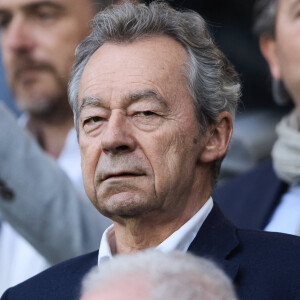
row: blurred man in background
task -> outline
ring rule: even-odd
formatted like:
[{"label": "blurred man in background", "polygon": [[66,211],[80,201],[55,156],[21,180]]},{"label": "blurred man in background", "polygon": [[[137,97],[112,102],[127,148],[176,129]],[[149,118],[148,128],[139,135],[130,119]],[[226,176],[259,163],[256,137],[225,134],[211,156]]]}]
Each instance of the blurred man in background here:
[{"label": "blurred man in background", "polygon": [[273,95],[276,102],[282,104],[292,100],[295,107],[292,112],[286,115],[277,126],[276,130],[278,136],[272,151],[272,160],[225,185],[216,192],[214,197],[220,204],[223,211],[236,225],[246,228],[254,228],[300,235],[300,130],[300,34],[300,24],[299,20],[300,12],[300,2],[296,0],[258,0],[256,4],[256,10],[255,31],[260,39],[260,48],[269,65],[272,78]]},{"label": "blurred man in background", "polygon": [[[19,121],[31,134],[46,153],[55,159],[71,180],[76,188],[77,192],[73,192],[74,188],[57,169],[47,177],[47,170],[39,171],[45,167],[39,153],[35,161],[36,148],[26,159],[27,167],[23,164],[16,166],[11,164],[9,159],[2,157],[0,178],[2,191],[12,190],[12,193],[0,193],[4,204],[0,236],[0,293],[11,284],[15,284],[35,274],[48,266],[61,260],[93,249],[97,246],[100,232],[104,230],[108,223],[107,219],[95,213],[91,207],[84,206],[84,219],[78,223],[82,196],[70,197],[75,194],[84,192],[80,164],[80,155],[75,131],[73,127],[73,118],[67,99],[67,88],[74,56],[75,47],[89,32],[88,23],[99,10],[116,1],[110,0],[0,0],[0,21],[2,54],[7,80],[15,96],[17,105],[23,113]],[[1,145],[17,162],[22,154],[19,149],[13,148],[16,144],[25,146],[22,150],[27,153],[28,147],[19,141],[10,143],[15,136],[13,133],[4,135],[5,128],[2,128]],[[57,193],[56,183],[52,180],[58,172],[57,180],[64,180],[57,185],[67,184],[68,188],[64,187]],[[34,245],[35,249],[14,230],[16,229]],[[7,195],[17,195],[7,206]],[[16,205],[21,198],[24,209],[16,209]],[[25,188],[22,181],[25,176],[29,183]],[[36,249],[46,254],[47,259],[39,254]],[[90,239],[82,238],[81,234],[86,233]],[[64,242],[59,241],[61,236],[67,237]],[[1,107],[2,116],[7,115]],[[95,235],[87,234],[90,229]],[[14,228],[8,223],[3,218],[10,221]],[[43,171],[45,176],[38,177]],[[50,165],[49,172],[54,171]],[[11,149],[6,148],[11,144]],[[38,182],[43,178],[43,183]]]}]

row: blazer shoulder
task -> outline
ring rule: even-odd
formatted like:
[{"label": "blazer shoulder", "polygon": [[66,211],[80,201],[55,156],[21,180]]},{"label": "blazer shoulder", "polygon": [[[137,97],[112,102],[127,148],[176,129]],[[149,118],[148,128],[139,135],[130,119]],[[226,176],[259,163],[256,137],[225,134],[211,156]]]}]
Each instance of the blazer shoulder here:
[{"label": "blazer shoulder", "polygon": [[97,265],[98,251],[94,251],[94,252],[77,257],[66,261],[56,265],[29,279],[18,285],[7,290],[3,295],[1,299],[11,299],[9,300],[20,299],[26,300],[33,299],[39,299],[43,300],[52,299],[79,299],[80,295],[81,282],[85,274],[93,267]]},{"label": "blazer shoulder", "polygon": [[270,159],[263,163],[262,163],[255,168],[234,178],[227,181],[219,186],[214,193],[215,199],[220,199],[219,203],[223,199],[230,196],[235,197],[240,191],[244,194],[249,191],[258,186],[263,187],[266,182],[280,181],[276,175],[274,171],[271,159]]},{"label": "blazer shoulder", "polygon": [[241,299],[300,299],[300,256],[299,258],[300,241],[299,237],[280,233],[262,232],[264,231],[237,229],[236,233],[239,241],[238,247],[233,251],[228,259],[233,263],[239,264],[239,272],[236,281],[239,282],[237,287],[238,293]]},{"label": "blazer shoulder", "polygon": [[[282,273],[290,272],[293,270],[300,275],[300,238],[293,235],[274,232],[268,232],[257,230],[237,229],[237,236],[240,242],[240,249],[242,254],[244,253],[250,260],[252,264],[259,262],[267,268],[268,264],[270,268],[275,270],[277,265],[277,271],[281,270]],[[300,286],[300,276],[299,278],[299,288]]]},{"label": "blazer shoulder", "polygon": [[220,186],[213,194],[213,198],[219,205],[226,216],[236,225],[242,228],[263,229],[266,225],[275,208],[279,202],[283,194],[287,189],[288,186],[278,178],[273,169],[272,162],[273,161],[269,160],[267,162],[263,163],[254,169],[227,182]]},{"label": "blazer shoulder", "polygon": [[[300,239],[298,236],[276,232],[270,232],[258,230],[246,229],[238,229],[237,227],[236,231],[238,237],[242,244],[243,243],[251,244],[256,244],[255,246],[260,248],[260,249],[264,248],[266,249],[275,247],[274,252],[275,253],[277,252],[280,253],[283,251],[291,252],[295,256],[299,256],[300,243]],[[297,249],[299,251],[294,251]],[[300,256],[299,261],[300,263]]]}]

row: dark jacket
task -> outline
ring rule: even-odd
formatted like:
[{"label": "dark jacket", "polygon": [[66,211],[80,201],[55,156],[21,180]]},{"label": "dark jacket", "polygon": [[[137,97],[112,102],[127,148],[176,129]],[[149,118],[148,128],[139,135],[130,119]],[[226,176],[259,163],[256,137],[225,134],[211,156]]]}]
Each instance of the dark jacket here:
[{"label": "dark jacket", "polygon": [[271,217],[280,201],[283,194],[287,191],[288,185],[279,179],[274,171],[271,160],[266,161],[268,162],[263,163],[256,168],[225,183],[217,189],[213,196],[214,201],[218,203],[222,211],[227,218],[240,228],[257,229],[263,230],[269,222]]},{"label": "dark jacket", "polygon": [[[300,299],[300,238],[288,235],[249,230],[239,230],[225,218],[218,207],[214,204],[214,207],[202,226],[196,237],[188,249],[195,254],[212,259],[225,271],[235,284],[239,299],[273,299]],[[1,299],[6,300],[52,299],[71,300],[80,299],[80,284],[83,277],[97,262],[98,251],[61,263],[15,287],[7,290]]]}]

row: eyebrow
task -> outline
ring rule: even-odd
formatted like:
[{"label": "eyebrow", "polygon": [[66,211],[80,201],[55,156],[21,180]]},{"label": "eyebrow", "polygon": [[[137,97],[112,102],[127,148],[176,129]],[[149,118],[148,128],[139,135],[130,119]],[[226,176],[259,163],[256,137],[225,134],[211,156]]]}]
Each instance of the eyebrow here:
[{"label": "eyebrow", "polygon": [[[163,106],[167,109],[167,105],[163,98],[156,92],[153,90],[147,90],[145,91],[131,93],[124,97],[126,100],[127,98],[126,105],[129,105],[128,106],[141,100],[148,99],[150,100],[153,99],[157,101]],[[80,115],[83,109],[89,106],[96,107],[104,107],[104,109],[107,105],[107,102],[100,98],[95,96],[87,96],[89,97],[84,97],[81,104],[79,108],[79,115]]]},{"label": "eyebrow", "polygon": [[80,115],[83,109],[89,106],[96,107],[104,107],[105,105],[104,101],[98,97],[94,96],[87,96],[89,97],[84,97],[82,100],[82,102],[79,108],[79,115]]},{"label": "eyebrow", "polygon": [[165,107],[167,107],[167,105],[162,96],[157,93],[156,91],[152,90],[145,90],[147,91],[136,92],[129,95],[128,97],[130,104],[132,104],[139,101],[139,100],[148,99],[153,99],[157,101],[162,105]]},{"label": "eyebrow", "polygon": [[37,9],[41,7],[49,7],[59,11],[61,11],[65,10],[65,7],[61,4],[56,2],[50,1],[38,1],[40,2],[31,3],[27,5],[24,7],[26,11],[36,10]]},{"label": "eyebrow", "polygon": [[[61,4],[56,2],[50,1],[38,1],[30,3],[22,5],[20,9],[26,12],[31,12],[32,10],[36,10],[40,8],[41,7],[49,7],[59,11],[61,11],[65,10],[65,7]],[[6,13],[10,11],[10,8],[0,8],[0,14],[2,14]]]}]

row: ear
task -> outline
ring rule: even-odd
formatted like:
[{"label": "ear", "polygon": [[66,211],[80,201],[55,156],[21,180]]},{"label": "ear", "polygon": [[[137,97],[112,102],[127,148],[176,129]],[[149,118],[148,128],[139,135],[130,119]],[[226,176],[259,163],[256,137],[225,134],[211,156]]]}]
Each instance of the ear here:
[{"label": "ear", "polygon": [[207,131],[206,141],[204,146],[204,150],[200,153],[200,162],[205,163],[212,162],[222,157],[226,154],[231,138],[233,130],[233,125],[232,118],[229,112],[223,111],[218,116],[216,124],[213,124]]},{"label": "ear", "polygon": [[270,69],[270,71],[274,79],[281,80],[281,70],[279,62],[277,53],[276,42],[274,39],[263,37],[259,38],[259,43],[261,51],[264,57],[267,61]]}]

